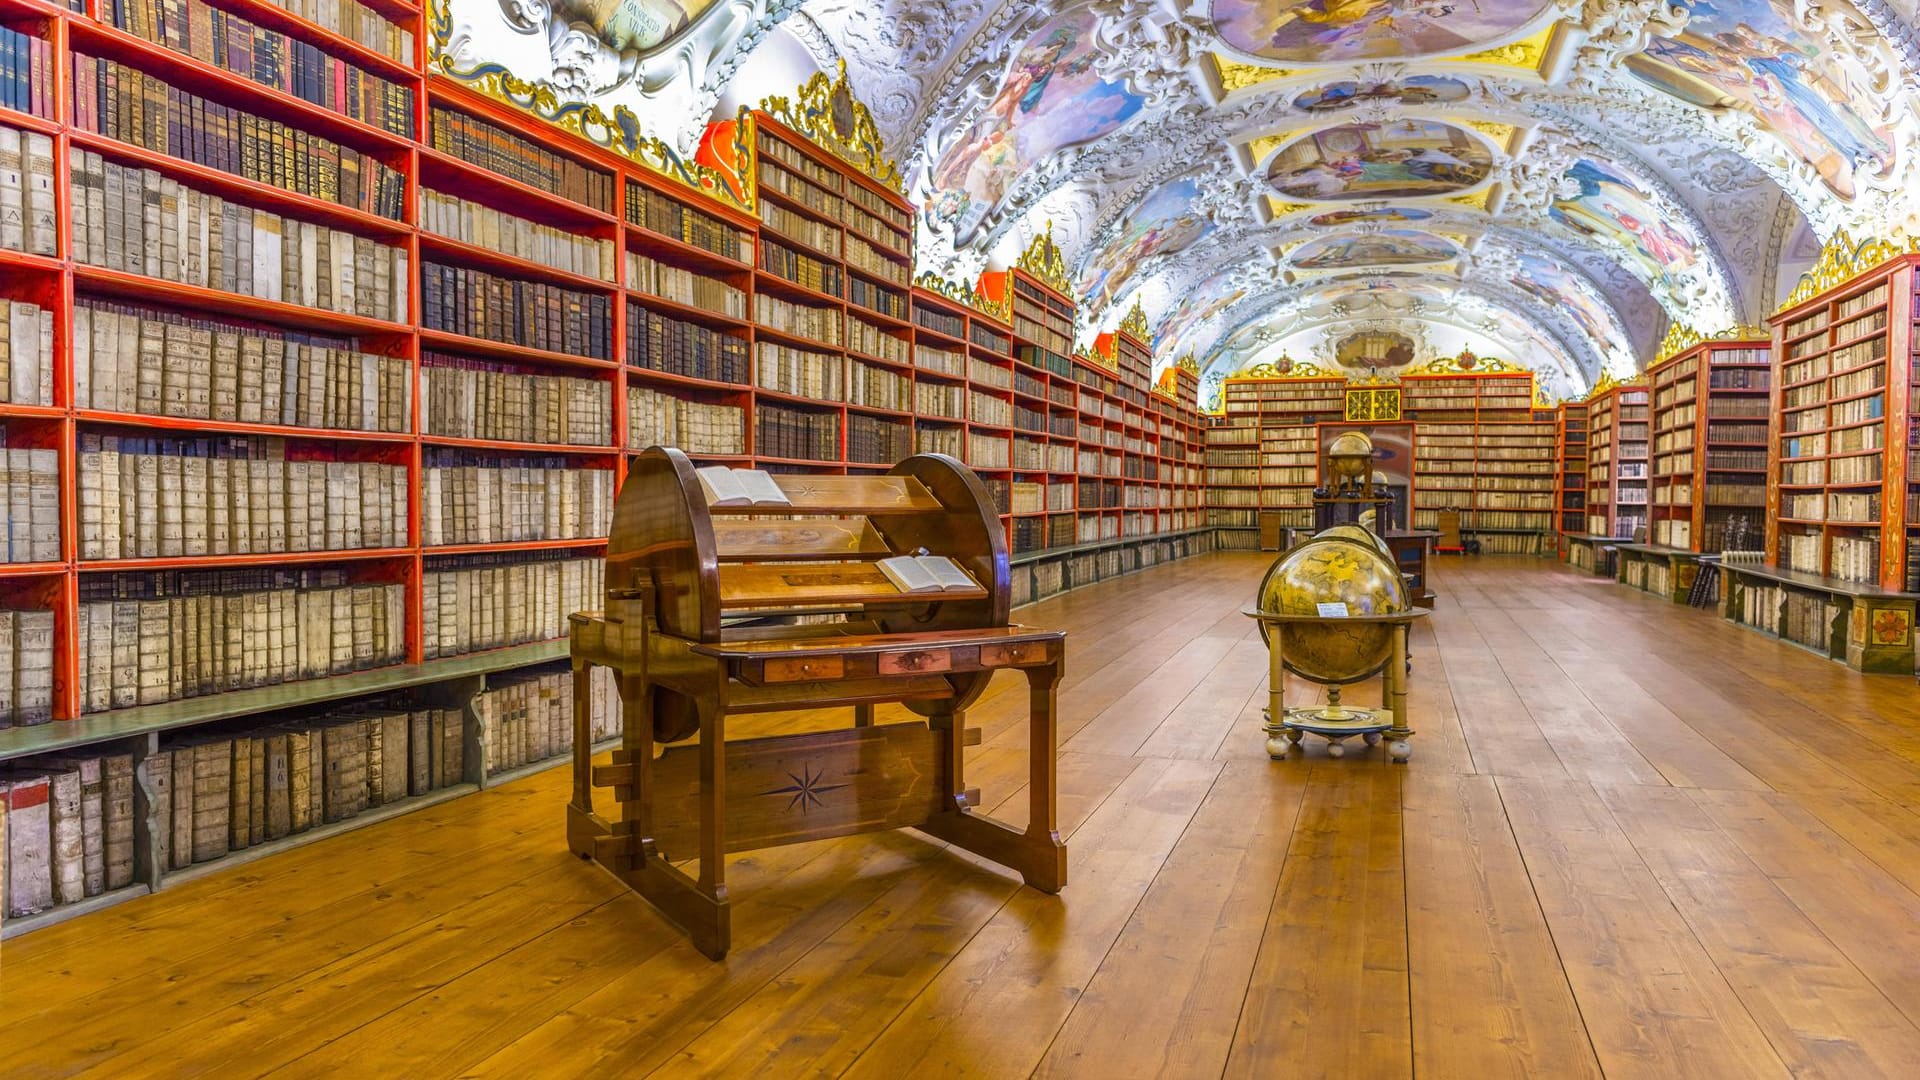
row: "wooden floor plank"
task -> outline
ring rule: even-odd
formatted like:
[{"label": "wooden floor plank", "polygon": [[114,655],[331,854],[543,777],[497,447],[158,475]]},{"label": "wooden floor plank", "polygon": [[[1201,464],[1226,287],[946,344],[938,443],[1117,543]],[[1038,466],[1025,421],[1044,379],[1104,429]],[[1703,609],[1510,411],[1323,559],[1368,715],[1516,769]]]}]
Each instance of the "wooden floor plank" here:
[{"label": "wooden floor plank", "polygon": [[1023,889],[886,1029],[848,1071],[849,1076],[892,1078],[950,1076],[964,1072],[984,1076],[1020,1076],[1034,1068],[1147,889],[1216,778],[1219,766],[1209,762],[1145,762],[1074,837],[1070,887],[1056,897]]},{"label": "wooden floor plank", "polygon": [[1471,1077],[1599,1077],[1599,1067],[1492,777],[1408,771],[1402,791],[1414,1071],[1418,1076]]},{"label": "wooden floor plank", "polygon": [[1232,1077],[1310,1076],[1387,1078],[1412,1075],[1400,789],[1401,770],[1393,765],[1343,762],[1314,764],[1241,1013],[1225,1075]]},{"label": "wooden floor plank", "polygon": [[1498,788],[1597,1057],[1607,1077],[1690,1077],[1738,1080],[1789,1075],[1785,1065],[1591,787],[1577,783],[1498,778]]},{"label": "wooden floor plank", "polygon": [[1161,1076],[1170,1078],[1219,1074],[1230,1050],[1241,1005],[1306,784],[1304,769],[1273,769],[1255,762],[1233,762],[1224,767],[1208,796],[1062,1028],[1035,1073],[1040,1076]]}]

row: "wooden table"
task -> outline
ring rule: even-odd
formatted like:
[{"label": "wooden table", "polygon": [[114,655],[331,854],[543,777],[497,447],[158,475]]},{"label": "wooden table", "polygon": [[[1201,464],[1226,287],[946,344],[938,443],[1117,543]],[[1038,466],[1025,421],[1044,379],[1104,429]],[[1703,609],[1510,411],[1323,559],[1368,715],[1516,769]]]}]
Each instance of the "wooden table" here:
[{"label": "wooden table", "polygon": [[1412,602],[1418,606],[1430,609],[1435,606],[1436,596],[1431,587],[1428,571],[1429,553],[1440,534],[1437,530],[1397,529],[1378,533],[1392,551],[1397,568],[1408,583]]},{"label": "wooden table", "polygon": [[1567,561],[1576,568],[1584,569],[1597,576],[1613,576],[1615,571],[1608,556],[1612,554],[1617,545],[1631,542],[1630,538],[1588,534],[1563,534],[1568,546]]}]

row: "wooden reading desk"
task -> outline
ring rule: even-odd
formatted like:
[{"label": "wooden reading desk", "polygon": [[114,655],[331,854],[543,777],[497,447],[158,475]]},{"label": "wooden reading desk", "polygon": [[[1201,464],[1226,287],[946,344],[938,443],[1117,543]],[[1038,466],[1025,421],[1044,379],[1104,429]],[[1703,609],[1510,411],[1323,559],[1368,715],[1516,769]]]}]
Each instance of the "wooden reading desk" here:
[{"label": "wooden reading desk", "polygon": [[[733,852],[877,830],[911,827],[1014,869],[1033,887],[1056,893],[1066,882],[1066,849],[1056,833],[1056,689],[1063,669],[1064,633],[1009,624],[1009,563],[1000,523],[983,485],[965,466],[944,455],[915,455],[882,476],[779,476],[775,481],[790,503],[710,507],[692,463],[678,450],[653,448],[639,456],[619,496],[608,551],[606,611],[572,616],[571,645],[577,694],[586,692],[586,670],[597,663],[618,673],[623,706],[623,740],[610,765],[592,766],[586,703],[577,700],[573,798],[567,819],[570,849],[607,867],[687,932],[702,953],[719,960],[731,944],[724,857]],[[964,710],[1002,669],[1023,672],[1030,690],[1030,825],[1018,830],[976,812],[963,778]],[[725,718],[738,714],[851,707],[849,728],[729,741]],[[948,556],[965,570],[975,587],[936,593],[904,593],[878,568],[877,561],[900,553]],[[798,625],[723,625],[723,616],[819,616],[825,610],[835,621]],[[924,719],[875,724],[874,705],[899,702]],[[610,788],[618,817],[604,816],[593,804],[593,788]],[[698,858],[694,874],[677,865]]]}]

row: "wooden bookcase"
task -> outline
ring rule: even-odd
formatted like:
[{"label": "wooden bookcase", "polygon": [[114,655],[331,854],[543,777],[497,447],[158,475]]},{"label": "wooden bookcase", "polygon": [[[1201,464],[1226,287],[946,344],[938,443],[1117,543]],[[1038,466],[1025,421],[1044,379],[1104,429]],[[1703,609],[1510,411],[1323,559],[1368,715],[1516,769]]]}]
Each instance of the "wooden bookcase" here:
[{"label": "wooden bookcase", "polygon": [[1649,497],[1650,543],[1699,552],[1722,551],[1731,535],[1744,535],[1749,546],[1762,540],[1766,467],[1765,421],[1771,372],[1769,342],[1701,341],[1648,371],[1652,395]]},{"label": "wooden bookcase", "polygon": [[[221,0],[220,8],[387,82],[411,100],[360,118],[112,25],[113,4],[95,0],[91,15],[36,0],[0,0],[0,21],[50,43],[52,108],[40,116],[0,108],[0,125],[51,141],[56,240],[52,254],[0,250],[0,297],[34,302],[54,314],[52,402],[0,405],[8,444],[54,451],[59,465],[59,558],[0,564],[0,597],[8,606],[53,612],[54,722],[0,731],[0,760],[88,747],[154,749],[162,732],[413,687],[458,685],[469,695],[492,673],[549,662],[565,654],[558,639],[435,657],[424,636],[425,588],[438,572],[473,561],[601,556],[606,540],[592,536],[497,543],[426,544],[422,492],[427,473],[457,455],[492,463],[534,457],[623,479],[632,452],[687,432],[690,415],[712,445],[688,448],[699,461],[854,474],[882,469],[922,443],[921,430],[975,430],[971,417],[917,417],[915,379],[972,389],[975,361],[1014,373],[1010,324],[912,288],[911,208],[892,191],[763,114],[753,118],[758,175],[785,168],[797,179],[792,198],[762,181],[756,202],[729,203],[564,134],[454,82],[429,74],[424,10],[401,0],[367,0],[371,10],[411,37],[390,55],[260,0]],[[82,589],[109,574],[338,568],[348,581],[404,587],[402,662],[363,671],[82,714],[80,612]],[[290,440],[317,459],[381,462],[405,470],[404,545],[319,552],[97,559],[81,555],[78,446],[94,435]],[[317,335],[355,353],[402,363],[407,395],[404,431],[219,419],[204,410],[104,409],[84,399],[73,358],[78,307],[119,304],[173,320],[217,320],[262,335]],[[95,157],[234,204],[357,237],[405,259],[406,275],[392,284],[406,311],[389,319],[213,287],[90,263],[74,181]],[[392,181],[378,200],[357,203],[238,158],[219,160],[199,140],[140,146],[118,138],[77,79],[83,55],[153,77],[152,85],[192,95],[195,109],[234,110],[284,131],[283,156],[349,153]],[[1133,565],[1198,549],[1209,537],[1177,531],[1197,527],[1199,418],[1190,406],[1148,402],[1144,384],[1112,423],[1122,432],[1118,485],[1138,482],[1151,495],[1125,494],[1110,515],[1142,553],[1104,560]],[[594,438],[542,442],[443,432],[422,389],[448,369],[588,383],[605,403]],[[496,278],[504,289],[553,290],[558,317],[485,323],[473,303],[428,304],[430,287],[455,276]],[[807,352],[841,374],[836,399],[795,392],[758,366],[763,346]],[[452,198],[461,222],[488,217],[592,260],[564,263],[442,225]],[[817,454],[774,455],[767,419],[783,410],[832,422]],[[937,343],[964,356],[960,379],[915,367],[914,348]],[[956,336],[914,322],[915,305],[958,307],[965,329]],[[773,255],[781,248],[814,260],[804,273]],[[155,18],[127,16],[127,25],[159,39]],[[573,327],[563,348],[533,330]],[[982,463],[990,481],[1010,479],[1010,468]],[[1011,435],[1012,424],[980,425],[981,433]],[[1078,450],[1077,431],[1047,441]],[[539,155],[537,161],[508,152],[517,141]],[[1077,548],[1077,503],[1065,517]],[[793,322],[796,310],[826,323]]]},{"label": "wooden bookcase", "polygon": [[1643,384],[1608,385],[1588,398],[1588,469],[1587,522],[1589,535],[1629,538],[1646,525],[1649,417],[1649,391]]},{"label": "wooden bookcase", "polygon": [[1435,529],[1442,510],[1461,510],[1461,532],[1477,539],[1488,554],[1543,554],[1556,531],[1557,494],[1556,425],[1551,411],[1534,409],[1532,374],[1521,372],[1409,375],[1402,379],[1404,415],[1416,423],[1414,458],[1414,526]]},{"label": "wooden bookcase", "polygon": [[1915,426],[1920,364],[1916,363],[1915,276],[1920,257],[1901,256],[1782,310],[1771,318],[1775,370],[1770,394],[1767,529],[1768,565],[1896,591],[1920,591],[1920,469],[1920,426]]},{"label": "wooden bookcase", "polygon": [[1558,513],[1557,530],[1561,537],[1560,553],[1563,558],[1569,553],[1565,536],[1587,534],[1588,419],[1589,405],[1584,402],[1563,402],[1556,411],[1556,455],[1558,462]]}]

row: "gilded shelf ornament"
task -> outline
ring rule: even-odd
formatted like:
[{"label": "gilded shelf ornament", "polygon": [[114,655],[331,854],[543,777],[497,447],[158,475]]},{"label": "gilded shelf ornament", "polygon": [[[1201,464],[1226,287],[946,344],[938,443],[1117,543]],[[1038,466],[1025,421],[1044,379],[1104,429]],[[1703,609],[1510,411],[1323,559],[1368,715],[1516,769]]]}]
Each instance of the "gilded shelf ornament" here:
[{"label": "gilded shelf ornament", "polygon": [[1856,243],[1845,229],[1839,229],[1824,246],[1815,265],[1802,275],[1794,288],[1775,311],[1784,311],[1872,269],[1900,255],[1920,251],[1920,239],[1910,239],[1903,243],[1881,238],[1868,239]]},{"label": "gilded shelf ornament", "polygon": [[1071,279],[1063,254],[1053,238],[1053,223],[1049,221],[1044,232],[1036,235],[1016,262],[1016,266],[1063,296],[1073,296]]},{"label": "gilded shelf ornament", "polygon": [[527,113],[597,147],[608,150],[670,180],[718,201],[750,211],[754,209],[751,184],[744,199],[733,191],[719,171],[685,158],[657,137],[642,133],[638,117],[627,106],[616,106],[610,116],[596,104],[562,99],[549,84],[528,82],[500,63],[487,61],[466,69],[457,66],[447,48],[452,32],[451,0],[430,0],[430,67],[478,94]]},{"label": "gilded shelf ornament", "polygon": [[1210,55],[1223,93],[1229,94],[1245,88],[1290,77],[1297,73],[1291,70],[1238,62],[1215,53]]},{"label": "gilded shelf ornament", "polygon": [[1376,421],[1399,421],[1402,414],[1402,391],[1398,386],[1390,387],[1350,387],[1345,391],[1344,406],[1344,420],[1357,422]]},{"label": "gilded shelf ornament", "polygon": [[1198,361],[1194,354],[1190,353],[1177,359],[1173,364],[1177,369],[1186,371],[1197,376],[1200,372]]},{"label": "gilded shelf ornament", "polygon": [[1420,369],[1421,374],[1453,374],[1463,372],[1486,373],[1530,373],[1527,369],[1497,358],[1481,357],[1468,348],[1463,348],[1457,356],[1436,358]]},{"label": "gilded shelf ornament", "polygon": [[838,60],[834,77],[818,71],[796,91],[793,99],[777,95],[764,98],[760,107],[765,114],[830,152],[896,193],[904,193],[904,182],[895,161],[885,156],[884,143],[866,106],[852,95],[844,59]]},{"label": "gilded shelf ornament", "polygon": [[1153,339],[1141,301],[1137,299],[1121,321],[1118,328],[1120,332],[1130,336],[1139,342],[1150,344]]},{"label": "gilded shelf ornament", "polygon": [[1252,365],[1231,377],[1235,380],[1248,380],[1286,378],[1318,378],[1341,377],[1310,362],[1304,361],[1295,361],[1283,354],[1279,360]]},{"label": "gilded shelf ornament", "polygon": [[1117,355],[1108,355],[1097,349],[1083,347],[1075,352],[1076,357],[1092,365],[1105,369],[1117,372],[1118,367]]},{"label": "gilded shelf ornament", "polygon": [[1005,322],[1008,312],[1005,304],[997,305],[974,287],[953,282],[939,276],[932,271],[923,271],[914,281],[915,286]]},{"label": "gilded shelf ornament", "polygon": [[1656,352],[1653,367],[1661,364],[1696,345],[1703,339],[1701,335],[1690,327],[1676,321],[1671,323],[1663,339]]}]

